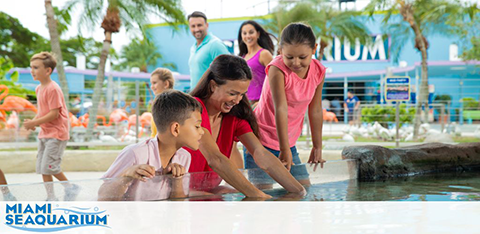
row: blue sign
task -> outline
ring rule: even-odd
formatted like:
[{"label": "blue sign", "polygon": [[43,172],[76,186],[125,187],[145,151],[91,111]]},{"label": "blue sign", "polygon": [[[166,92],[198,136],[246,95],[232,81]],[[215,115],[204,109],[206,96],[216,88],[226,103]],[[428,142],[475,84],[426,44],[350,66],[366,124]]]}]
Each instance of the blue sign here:
[{"label": "blue sign", "polygon": [[410,77],[406,76],[402,77],[387,77],[385,81],[385,97],[386,101],[409,101],[410,99]]}]

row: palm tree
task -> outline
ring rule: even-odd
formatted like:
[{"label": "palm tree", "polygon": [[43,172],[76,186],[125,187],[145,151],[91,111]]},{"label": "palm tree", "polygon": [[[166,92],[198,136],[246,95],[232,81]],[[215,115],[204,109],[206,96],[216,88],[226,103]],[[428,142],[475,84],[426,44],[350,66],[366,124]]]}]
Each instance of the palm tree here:
[{"label": "palm tree", "polygon": [[355,44],[357,40],[364,45],[370,43],[371,39],[369,30],[359,18],[360,13],[352,11],[340,11],[334,8],[332,4],[325,0],[311,0],[309,1],[296,3],[292,6],[288,3],[280,3],[278,7],[273,12],[271,20],[264,27],[279,36],[283,28],[292,22],[304,22],[311,25],[316,37],[320,40],[320,49],[316,59],[321,60],[324,54],[324,50],[333,40],[335,36],[341,40],[347,39],[350,43]]},{"label": "palm tree", "polygon": [[[414,123],[414,139],[417,139],[421,120],[421,112],[422,104],[425,108],[425,113],[424,120],[428,121],[428,91],[428,64],[427,66],[429,44],[426,36],[434,34],[446,34],[451,32],[451,28],[445,23],[459,16],[463,16],[463,8],[459,5],[454,4],[450,1],[446,0],[397,0],[393,1],[387,0],[372,0],[366,8],[372,17],[375,10],[385,10],[383,22],[385,28],[390,31],[395,33],[390,34],[394,41],[396,41],[392,53],[397,53],[393,56],[397,58],[402,46],[411,38],[414,38],[414,46],[421,54],[421,81],[419,93],[417,94],[416,113]],[[398,12],[404,22],[398,22],[398,17],[393,16]]]},{"label": "palm tree", "polygon": [[129,45],[123,47],[121,51],[121,57],[124,61],[120,65],[121,68],[126,68],[139,67],[141,72],[147,72],[148,65],[156,65],[158,59],[162,59],[162,55],[158,51],[156,45],[147,39],[142,39],[136,38],[131,41]]},{"label": "palm tree", "polygon": [[179,1],[173,0],[70,0],[65,7],[73,7],[81,2],[83,9],[79,23],[93,28],[102,20],[101,25],[105,33],[105,38],[103,44],[94,90],[92,101],[93,104],[89,111],[89,123],[87,127],[85,140],[87,141],[91,138],[98,110],[98,106],[102,93],[101,93],[105,76],[105,66],[108,54],[112,41],[112,34],[118,32],[123,24],[128,30],[133,29],[136,24],[140,28],[147,23],[148,15],[155,14],[177,28],[179,23],[186,24],[186,20]]},{"label": "palm tree", "polygon": [[[47,23],[49,31],[50,37],[50,41],[52,52],[54,53],[57,60],[57,72],[60,83],[60,86],[62,90],[67,107],[68,109],[69,93],[68,82],[67,82],[63,64],[63,58],[61,49],[60,44],[59,31],[57,27],[59,22],[55,18],[55,13],[54,9],[52,5],[52,0],[45,0],[45,4]],[[65,27],[62,28],[65,30]]]}]

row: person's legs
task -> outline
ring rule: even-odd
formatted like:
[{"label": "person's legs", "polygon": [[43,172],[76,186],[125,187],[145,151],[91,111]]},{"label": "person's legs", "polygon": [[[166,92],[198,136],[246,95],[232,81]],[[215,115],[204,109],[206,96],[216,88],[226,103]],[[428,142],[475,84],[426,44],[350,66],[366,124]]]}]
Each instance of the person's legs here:
[{"label": "person's legs", "polygon": [[6,179],[2,170],[0,168],[0,185],[7,185],[7,183]]},{"label": "person's legs", "polygon": [[[65,181],[65,183],[61,183],[65,190],[65,196],[64,200],[69,201],[74,200],[78,194],[79,190],[79,187],[68,182],[67,178],[61,170],[61,163],[63,154],[66,147],[67,141],[61,141],[57,139],[45,139],[45,144],[44,159],[42,162],[42,167],[44,178],[44,182],[53,182],[53,176],[60,181]],[[56,199],[55,196],[52,183],[46,183],[47,194],[49,199]]]},{"label": "person's legs", "polygon": [[43,139],[39,139],[39,143],[37,156],[36,167],[36,173],[38,174],[42,174],[42,179],[44,182],[44,186],[46,190],[47,196],[47,201],[54,201],[59,199],[56,199],[52,183],[53,179],[52,175],[47,172],[48,171],[47,162],[48,155],[47,154],[47,144],[49,139],[45,139],[41,138]]},{"label": "person's legs", "polygon": [[[16,197],[12,195],[8,187],[6,186],[2,186],[1,189],[2,194],[4,199],[4,201],[15,201],[17,200]],[[7,185],[7,182],[4,174],[2,170],[0,168],[0,185]]]},{"label": "person's legs", "polygon": [[353,112],[348,112],[347,115],[349,125],[352,126],[353,124],[353,116],[354,116]]},{"label": "person's legs", "polygon": [[53,184],[52,185],[53,180],[53,176],[52,175],[48,175],[44,174],[42,176],[44,182],[44,186],[46,190],[47,194],[47,201],[56,201],[58,200],[55,195]]}]

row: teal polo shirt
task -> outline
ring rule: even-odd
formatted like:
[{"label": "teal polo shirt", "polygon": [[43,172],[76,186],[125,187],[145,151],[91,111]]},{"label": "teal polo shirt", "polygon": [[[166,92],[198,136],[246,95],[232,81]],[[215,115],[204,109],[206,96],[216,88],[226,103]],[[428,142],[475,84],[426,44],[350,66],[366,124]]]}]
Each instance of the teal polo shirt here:
[{"label": "teal polo shirt", "polygon": [[194,90],[193,89],[199,81],[202,76],[209,67],[212,62],[218,55],[225,54],[229,54],[228,50],[224,44],[220,39],[209,33],[208,33],[200,45],[197,48],[196,41],[191,48],[190,53],[189,63],[190,73],[190,90]]}]

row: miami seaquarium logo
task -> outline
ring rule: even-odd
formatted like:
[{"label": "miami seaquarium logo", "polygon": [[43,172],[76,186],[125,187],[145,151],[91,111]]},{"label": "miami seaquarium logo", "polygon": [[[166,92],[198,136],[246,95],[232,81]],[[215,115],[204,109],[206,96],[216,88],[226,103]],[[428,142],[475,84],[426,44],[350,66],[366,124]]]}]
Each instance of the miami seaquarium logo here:
[{"label": "miami seaquarium logo", "polygon": [[59,205],[53,205],[49,203],[41,205],[37,204],[36,205],[18,203],[13,205],[6,204],[5,221],[6,226],[20,230],[34,232],[53,232],[84,227],[95,227],[110,228],[108,225],[108,220],[109,215],[105,214],[105,210],[100,211],[98,207],[88,208],[75,207],[65,208],[59,207]]}]

